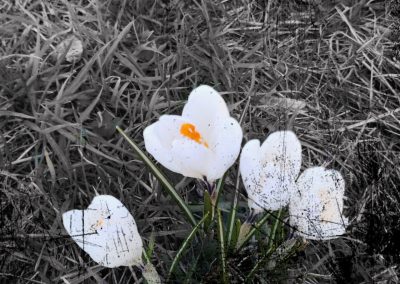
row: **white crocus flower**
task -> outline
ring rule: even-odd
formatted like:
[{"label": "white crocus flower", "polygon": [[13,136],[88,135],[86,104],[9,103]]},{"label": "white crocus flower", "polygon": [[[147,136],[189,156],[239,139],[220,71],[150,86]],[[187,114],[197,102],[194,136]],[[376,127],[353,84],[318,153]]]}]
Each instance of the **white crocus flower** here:
[{"label": "white crocus flower", "polygon": [[343,200],[345,188],[345,183],[340,173],[334,170],[328,170],[323,167],[314,167],[308,169],[301,174],[297,181],[297,187],[294,191],[291,196],[289,208],[290,220],[290,224],[298,229],[298,234],[308,239],[325,240],[335,238],[345,233],[345,229],[348,223],[348,219],[342,215],[343,209]]},{"label": "white crocus flower", "polygon": [[144,131],[144,139],[146,150],[161,164],[170,170],[181,174],[188,177],[205,179],[210,184],[217,179],[221,178],[227,169],[232,166],[239,154],[242,138],[242,130],[238,122],[230,116],[227,106],[219,93],[209,86],[201,85],[193,90],[190,94],[181,116],[175,115],[164,115],[160,117],[158,121],[147,127]]},{"label": "white crocus flower", "polygon": [[65,228],[68,233],[78,245],[81,248],[96,262],[103,266],[111,268],[120,266],[143,265],[142,258],[143,244],[134,219],[125,206],[119,200],[112,196],[108,195],[99,195],[94,198],[89,206],[86,210],[71,210],[63,214],[63,223]]},{"label": "white crocus flower", "polygon": [[251,140],[243,147],[240,159],[240,171],[244,185],[248,195],[248,205],[257,214],[264,210],[277,210],[287,205],[289,201],[289,196],[290,192],[294,186],[295,180],[300,171],[301,165],[301,145],[295,134],[290,131],[278,131],[270,135],[260,147],[260,140]]}]

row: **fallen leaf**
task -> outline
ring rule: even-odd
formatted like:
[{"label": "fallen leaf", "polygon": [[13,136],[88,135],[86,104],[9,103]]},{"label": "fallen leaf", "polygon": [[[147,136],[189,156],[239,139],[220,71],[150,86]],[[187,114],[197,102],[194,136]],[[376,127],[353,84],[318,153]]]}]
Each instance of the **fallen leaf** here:
[{"label": "fallen leaf", "polygon": [[76,37],[75,36],[71,36],[69,37],[58,44],[55,50],[56,56],[57,56],[57,60],[60,60],[65,53],[65,59],[66,61],[71,63],[75,61],[75,62],[80,60],[82,55],[83,50],[83,46],[81,41]]},{"label": "fallen leaf", "polygon": [[302,110],[307,106],[306,102],[299,100],[287,98],[274,97],[270,95],[265,95],[259,99],[259,103],[258,107],[279,108],[277,107],[295,111]]}]

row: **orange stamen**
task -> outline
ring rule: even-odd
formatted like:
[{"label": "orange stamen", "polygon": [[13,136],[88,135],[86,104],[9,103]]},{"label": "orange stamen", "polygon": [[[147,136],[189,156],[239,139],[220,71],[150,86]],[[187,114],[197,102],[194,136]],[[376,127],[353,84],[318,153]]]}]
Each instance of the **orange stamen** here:
[{"label": "orange stamen", "polygon": [[181,125],[180,132],[182,135],[190,139],[195,141],[200,144],[202,144],[206,147],[208,148],[208,143],[204,141],[201,135],[196,129],[196,128],[193,124],[187,123],[185,123]]}]

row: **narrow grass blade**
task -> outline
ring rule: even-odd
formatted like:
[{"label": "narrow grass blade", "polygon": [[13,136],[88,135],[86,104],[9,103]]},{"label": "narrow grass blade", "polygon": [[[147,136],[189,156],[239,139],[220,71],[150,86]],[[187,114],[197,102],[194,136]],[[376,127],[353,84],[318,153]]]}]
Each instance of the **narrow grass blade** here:
[{"label": "narrow grass blade", "polygon": [[[209,201],[210,211],[209,221],[206,221],[205,229],[206,227],[206,230],[214,219],[216,207],[217,209],[218,207],[219,200],[224,183],[224,178],[225,180],[226,172],[218,181],[214,189],[211,194],[210,196],[207,191],[205,194],[204,205],[204,206],[208,206],[207,202]],[[207,197],[208,199],[205,198]]]},{"label": "narrow grass blade", "polygon": [[271,255],[271,249],[269,249],[258,261],[250,272],[247,276],[245,280],[245,283],[252,283],[251,280],[253,279],[254,275],[258,270],[266,261]]},{"label": "narrow grass blade", "polygon": [[297,251],[303,249],[306,243],[301,240],[289,239],[278,247],[277,249],[270,247],[257,262],[246,278],[246,283],[250,283],[258,269],[262,267],[264,269],[271,270],[275,268],[278,264],[287,259]]},{"label": "narrow grass blade", "polygon": [[205,191],[204,194],[204,214],[202,215],[206,216],[206,214],[208,214],[208,218],[205,220],[204,225],[204,230],[207,231],[209,227],[210,226],[214,216],[214,209],[212,203],[212,201],[210,195],[208,191]]},{"label": "narrow grass blade", "polygon": [[268,250],[272,249],[273,246],[275,242],[275,238],[279,223],[281,223],[280,218],[282,214],[282,210],[281,208],[278,212],[277,216],[274,223],[270,235],[269,233]]},{"label": "narrow grass blade", "polygon": [[224,229],[223,225],[222,218],[221,210],[217,208],[217,221],[218,233],[218,237],[220,248],[220,259],[222,274],[222,279],[221,279],[224,284],[228,283],[228,277],[226,265],[226,259],[225,242]]},{"label": "narrow grass blade", "polygon": [[240,229],[242,225],[241,221],[238,217],[234,225],[232,236],[230,241],[230,245],[229,249],[232,251],[234,251],[236,247],[238,240],[240,232]]},{"label": "narrow grass blade", "polygon": [[258,261],[250,272],[247,276],[246,281],[244,282],[249,283],[253,280],[254,275],[258,270],[260,268],[270,259],[275,250],[274,248],[275,238],[278,226],[280,222],[280,218],[282,213],[282,209],[280,209],[277,216],[273,226],[270,234],[268,243],[267,250],[263,255]]},{"label": "narrow grass blade", "polygon": [[241,250],[244,246],[250,239],[255,233],[256,231],[260,230],[261,226],[267,221],[270,215],[268,212],[251,228],[251,229],[244,239],[242,244],[237,248],[238,251]]},{"label": "narrow grass blade", "polygon": [[[237,237],[236,235],[236,239],[234,236],[236,224],[236,214],[237,208],[238,194],[238,190],[236,190],[235,193],[232,203],[231,210],[229,215],[227,231],[227,245],[228,249],[234,248],[236,244]],[[235,240],[233,243],[233,239],[235,238]]]},{"label": "narrow grass blade", "polygon": [[[99,59],[101,54],[107,49],[110,43],[111,42],[108,42],[96,52],[80,71],[74,78],[70,83],[68,87],[66,87],[62,95],[64,98],[76,93],[79,88],[89,75],[90,73],[89,71],[93,64]],[[61,95],[57,96],[57,100],[61,100]],[[59,103],[56,107],[60,107]],[[56,111],[57,115],[58,111]]]},{"label": "narrow grass blade", "polygon": [[214,202],[214,207],[217,207],[218,205],[219,199],[223,188],[226,175],[226,172],[222,177],[222,178],[218,180],[216,187],[214,190],[214,194],[216,194],[216,196],[213,200],[213,197],[212,199]]},{"label": "narrow grass blade", "polygon": [[178,194],[175,189],[167,179],[151,160],[147,157],[145,153],[130,139],[118,125],[116,128],[120,133],[128,142],[143,161],[150,169],[152,172],[161,183],[170,195],[177,203],[178,205],[183,211],[192,226],[196,226],[196,221],[189,208],[182,198]]},{"label": "narrow grass blade", "polygon": [[151,260],[149,255],[147,251],[145,250],[144,249],[142,255],[145,259],[147,264],[148,263],[151,263]]},{"label": "narrow grass blade", "polygon": [[183,283],[186,284],[191,284],[193,282],[193,278],[192,276],[195,271],[196,271],[198,263],[199,263],[200,258],[202,255],[200,252],[195,258],[195,260],[193,261],[191,266],[189,270],[187,271],[185,279]]},{"label": "narrow grass blade", "polygon": [[154,232],[153,230],[149,238],[149,242],[147,247],[146,252],[148,256],[148,258],[151,258],[153,254],[155,243],[155,237]]},{"label": "narrow grass blade", "polygon": [[274,251],[269,259],[268,264],[267,263],[266,267],[268,270],[272,270],[276,267],[281,263],[288,259],[298,251],[304,248],[305,243],[302,239],[298,239],[292,238],[293,239],[289,239],[284,242],[276,249]]},{"label": "narrow grass blade", "polygon": [[246,238],[249,234],[249,233],[253,226],[252,224],[246,221],[241,226],[239,230],[238,238],[237,239],[235,248],[237,249],[241,247],[244,243],[246,239]]},{"label": "narrow grass blade", "polygon": [[196,233],[208,217],[210,213],[206,213],[205,215],[197,224],[192,230],[191,232],[182,244],[175,257],[169,270],[168,279],[170,278],[181,258],[184,252],[195,235]]}]

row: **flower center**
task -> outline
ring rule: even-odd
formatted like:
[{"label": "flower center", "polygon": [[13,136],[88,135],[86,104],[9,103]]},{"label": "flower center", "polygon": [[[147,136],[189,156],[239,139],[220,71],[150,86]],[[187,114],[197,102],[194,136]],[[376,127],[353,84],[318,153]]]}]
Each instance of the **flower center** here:
[{"label": "flower center", "polygon": [[200,144],[202,144],[206,147],[208,148],[209,147],[207,142],[205,142],[201,135],[196,129],[196,128],[193,124],[187,123],[185,123],[181,125],[180,132],[182,135]]}]

